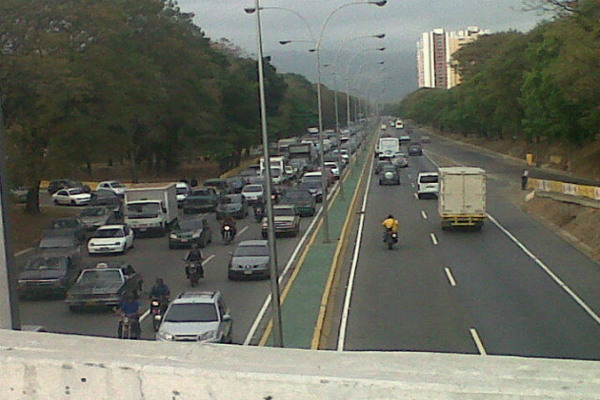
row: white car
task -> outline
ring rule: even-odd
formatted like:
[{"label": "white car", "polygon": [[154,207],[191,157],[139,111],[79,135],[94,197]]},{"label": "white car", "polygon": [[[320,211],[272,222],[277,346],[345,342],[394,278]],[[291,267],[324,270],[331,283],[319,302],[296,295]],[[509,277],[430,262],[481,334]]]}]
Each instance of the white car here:
[{"label": "white car", "polygon": [[105,225],[98,228],[88,242],[87,246],[89,254],[120,253],[124,254],[128,249],[133,247],[134,243],[134,234],[132,229],[128,225],[120,224],[114,225]]},{"label": "white car", "polygon": [[335,162],[324,162],[324,166],[327,168],[329,168],[337,180],[340,176],[340,171],[337,163]]},{"label": "white car", "polygon": [[123,197],[126,189],[127,189],[127,186],[117,181],[111,180],[113,181],[104,181],[99,183],[97,187],[97,189],[101,189],[110,191],[114,192],[117,196]]},{"label": "white car", "polygon": [[340,152],[342,160],[347,164],[349,161],[349,157],[348,150],[346,149],[341,149]]},{"label": "white car", "polygon": [[264,198],[264,189],[262,184],[248,184],[243,187],[241,194],[243,195],[247,202],[252,203]]},{"label": "white car", "polygon": [[419,199],[424,197],[429,196],[437,197],[439,190],[439,174],[436,172],[422,172],[418,174],[417,181],[417,194]]},{"label": "white car", "polygon": [[54,204],[75,205],[83,205],[87,204],[91,201],[92,195],[84,192],[78,188],[69,188],[67,189],[61,189],[56,192],[52,195],[52,199]]},{"label": "white car", "polygon": [[191,192],[191,188],[189,184],[185,182],[177,182],[176,185],[176,196],[179,209],[180,208],[182,208],[184,202],[187,197]]}]

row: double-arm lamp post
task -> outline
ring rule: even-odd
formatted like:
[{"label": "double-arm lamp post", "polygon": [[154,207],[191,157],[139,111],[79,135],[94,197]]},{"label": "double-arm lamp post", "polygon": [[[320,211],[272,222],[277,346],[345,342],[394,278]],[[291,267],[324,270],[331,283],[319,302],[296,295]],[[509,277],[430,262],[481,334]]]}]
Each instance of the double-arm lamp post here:
[{"label": "double-arm lamp post", "polygon": [[[328,215],[328,201],[326,189],[327,187],[327,177],[324,166],[323,125],[322,99],[321,88],[321,64],[320,53],[323,36],[326,27],[332,16],[342,9],[354,5],[375,5],[381,7],[387,4],[387,0],[379,1],[357,1],[341,5],[330,12],[325,19],[322,25],[318,36],[316,40],[314,48],[309,51],[316,53],[318,83],[317,81],[317,98],[319,134],[318,140],[319,142],[319,150],[320,168],[322,172],[323,202],[322,201],[323,217],[323,241],[326,243],[330,242]],[[302,41],[282,40],[280,44],[285,45],[294,42],[300,42]]]}]

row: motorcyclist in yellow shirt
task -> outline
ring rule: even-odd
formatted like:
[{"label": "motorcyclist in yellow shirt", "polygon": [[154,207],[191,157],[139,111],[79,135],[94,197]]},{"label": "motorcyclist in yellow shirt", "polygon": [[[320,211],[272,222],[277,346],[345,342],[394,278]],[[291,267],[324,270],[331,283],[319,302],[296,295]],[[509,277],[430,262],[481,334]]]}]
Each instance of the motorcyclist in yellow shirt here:
[{"label": "motorcyclist in yellow shirt", "polygon": [[383,237],[383,241],[386,242],[386,240],[388,233],[396,233],[397,235],[399,228],[399,221],[393,217],[394,216],[390,214],[382,223],[382,226],[386,227],[385,228],[385,229]]}]

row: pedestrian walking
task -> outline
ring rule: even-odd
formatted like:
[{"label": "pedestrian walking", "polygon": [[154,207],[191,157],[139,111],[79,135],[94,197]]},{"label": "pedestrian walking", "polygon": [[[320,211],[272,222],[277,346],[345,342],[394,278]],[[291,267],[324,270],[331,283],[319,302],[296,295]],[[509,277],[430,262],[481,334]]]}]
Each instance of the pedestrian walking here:
[{"label": "pedestrian walking", "polygon": [[521,188],[522,190],[526,190],[528,181],[529,171],[526,169],[524,169],[521,178]]}]

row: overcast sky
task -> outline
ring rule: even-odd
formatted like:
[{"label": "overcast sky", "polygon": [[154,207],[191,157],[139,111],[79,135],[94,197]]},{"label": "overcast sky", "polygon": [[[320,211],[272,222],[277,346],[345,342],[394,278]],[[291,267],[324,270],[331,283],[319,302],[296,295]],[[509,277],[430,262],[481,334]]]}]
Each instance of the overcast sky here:
[{"label": "overcast sky", "polygon": [[[528,31],[544,18],[549,16],[530,11],[523,11],[523,0],[390,0],[383,8],[367,4],[352,5],[342,8],[332,15],[323,32],[321,46],[324,63],[333,62],[338,49],[345,50],[338,65],[351,58],[351,54],[366,50],[365,58],[374,47],[385,46],[386,50],[375,56],[385,61],[385,70],[381,73],[394,78],[404,74],[404,93],[416,89],[416,72],[415,45],[421,33],[437,28],[442,28],[448,31],[464,29],[469,26],[476,26],[496,32],[511,30]],[[315,77],[306,67],[314,64],[314,57],[306,50],[314,46],[307,43],[298,43],[282,46],[277,43],[281,40],[310,40],[307,23],[317,38],[326,17],[339,6],[353,2],[353,0],[260,0],[261,8],[278,7],[290,9],[301,15],[303,19],[289,11],[278,9],[264,9],[262,14],[264,52],[273,56],[272,62],[282,72],[299,72],[314,81]],[[195,23],[203,29],[207,36],[214,40],[226,38],[250,54],[256,54],[256,17],[243,12],[245,7],[254,7],[255,0],[178,0],[181,10],[195,13]],[[372,35],[385,32],[386,36],[383,40],[369,39],[350,40],[357,37]],[[345,66],[340,66],[339,74],[343,75]],[[372,68],[378,67],[374,61]]]}]

